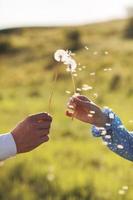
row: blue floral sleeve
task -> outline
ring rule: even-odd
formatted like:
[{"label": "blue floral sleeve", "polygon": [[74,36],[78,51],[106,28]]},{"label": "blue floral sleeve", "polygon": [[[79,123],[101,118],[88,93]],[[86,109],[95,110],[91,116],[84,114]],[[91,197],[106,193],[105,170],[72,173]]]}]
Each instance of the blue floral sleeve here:
[{"label": "blue floral sleeve", "polygon": [[113,113],[111,109],[106,108],[106,109],[103,110],[103,113],[109,117],[111,119],[111,123],[105,125],[105,127],[99,127],[93,126],[92,128],[92,132],[93,136],[98,137],[102,137],[102,138],[110,150],[111,150],[122,157],[131,161],[133,161],[133,133],[128,131],[123,125],[120,119],[117,115]]}]

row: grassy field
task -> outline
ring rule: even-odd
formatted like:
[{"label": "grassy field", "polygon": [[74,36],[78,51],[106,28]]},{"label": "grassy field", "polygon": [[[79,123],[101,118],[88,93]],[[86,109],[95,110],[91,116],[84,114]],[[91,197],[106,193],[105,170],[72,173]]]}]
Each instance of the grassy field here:
[{"label": "grassy field", "polygon": [[[88,84],[94,88],[90,91],[83,91],[80,93],[89,97],[101,106],[110,106],[120,116],[128,130],[133,130],[133,123],[130,122],[133,120],[132,108],[133,96],[133,81],[132,77],[133,71],[132,61],[133,51],[133,40],[124,38],[124,30],[128,21],[114,21],[106,23],[95,24],[77,27],[35,28],[28,28],[0,31],[0,127],[1,133],[10,131],[17,122],[29,114],[45,111],[48,111],[48,101],[51,90],[53,86],[54,71],[58,70],[59,73],[57,82],[55,86],[51,113],[54,118],[51,133],[51,140],[46,144],[34,151],[30,153],[18,156],[0,164],[0,200],[85,200],[131,200],[133,195],[132,186],[133,188],[133,164],[119,157],[107,149],[102,143],[101,139],[91,137],[91,127],[76,120],[73,121],[65,116],[66,103],[69,97],[73,92],[70,74],[66,72],[64,66],[57,63],[53,60],[53,55],[56,50],[61,48],[73,50],[75,54],[75,58],[78,64],[77,77],[75,77],[76,87],[81,88],[83,84]],[[124,195],[120,195],[119,192],[123,186],[129,186]],[[67,90],[72,91],[69,96],[65,91]],[[89,74],[95,72],[95,77]],[[111,67],[112,71],[105,71]],[[97,99],[95,94],[98,94]],[[85,70],[83,66],[86,66]]]}]

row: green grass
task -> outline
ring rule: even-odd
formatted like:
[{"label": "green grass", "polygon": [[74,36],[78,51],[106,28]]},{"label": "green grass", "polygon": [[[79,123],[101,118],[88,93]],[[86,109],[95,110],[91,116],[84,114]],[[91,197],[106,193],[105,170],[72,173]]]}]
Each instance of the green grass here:
[{"label": "green grass", "polygon": [[[79,67],[86,66],[82,71],[77,71],[78,75],[75,79],[77,87],[87,84],[93,86],[93,90],[89,92],[81,92],[101,106],[110,106],[119,115],[128,129],[133,130],[133,124],[128,122],[133,118],[132,112],[133,92],[133,81],[132,76],[133,72],[132,61],[132,53],[133,40],[124,39],[124,30],[128,21],[113,21],[107,23],[95,24],[77,27],[49,28],[27,28],[12,30],[8,30],[8,32],[0,32],[0,131],[1,133],[10,131],[17,122],[29,114],[45,111],[48,111],[48,100],[53,84],[53,78],[55,70],[58,69],[59,75],[55,88],[52,106],[52,114],[54,118],[51,133],[51,141],[30,153],[18,156],[5,162],[3,166],[1,162],[0,173],[0,200],[41,200],[45,199],[49,200],[53,199],[64,200],[128,200],[132,199],[132,182],[133,178],[132,167],[132,163],[121,158],[110,151],[102,144],[101,139],[93,138],[91,135],[90,126],[75,120],[68,119],[65,115],[66,104],[70,95],[66,94],[65,91],[69,90],[73,93],[71,78],[65,71],[64,66],[57,63],[53,60],[53,53],[60,48],[77,48],[75,58],[80,65]],[[124,185],[130,186],[128,192],[122,196],[117,193]],[[70,35],[76,32],[79,36],[78,42],[71,40]],[[104,69],[109,67],[113,68],[111,72],[105,72]],[[90,72],[97,72],[95,77],[90,76]],[[94,98],[94,93],[98,93],[98,98]],[[88,51],[84,48],[86,46],[90,47]],[[105,50],[110,53],[105,55]],[[99,53],[94,56],[94,52]]]}]

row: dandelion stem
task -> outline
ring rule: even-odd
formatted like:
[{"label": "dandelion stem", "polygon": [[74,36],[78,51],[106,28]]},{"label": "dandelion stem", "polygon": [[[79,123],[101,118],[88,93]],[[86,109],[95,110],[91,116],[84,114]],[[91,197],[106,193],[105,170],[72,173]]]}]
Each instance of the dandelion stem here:
[{"label": "dandelion stem", "polygon": [[[76,89],[75,82],[72,71],[71,72],[71,76],[73,87],[73,93],[75,94],[76,93]],[[72,121],[74,117],[75,116],[72,116]]]},{"label": "dandelion stem", "polygon": [[73,93],[75,94],[76,93],[76,89],[75,82],[72,71],[71,72],[71,76],[73,87]]},{"label": "dandelion stem", "polygon": [[51,90],[51,92],[49,98],[48,112],[50,113],[51,112],[52,102],[54,91],[55,86],[57,79],[58,75],[58,71],[56,70],[54,74],[54,78],[52,86],[53,86]]}]

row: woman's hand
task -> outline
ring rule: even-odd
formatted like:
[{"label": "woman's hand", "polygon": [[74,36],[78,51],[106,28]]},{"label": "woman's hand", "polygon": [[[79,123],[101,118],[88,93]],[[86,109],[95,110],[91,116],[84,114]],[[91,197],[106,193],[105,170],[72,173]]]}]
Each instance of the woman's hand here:
[{"label": "woman's hand", "polygon": [[69,110],[66,111],[66,115],[69,117],[73,117],[76,118],[81,121],[92,124],[99,127],[104,127],[106,123],[109,123],[109,120],[107,116],[105,116],[101,109],[95,104],[88,99],[87,97],[80,95],[79,96],[75,96],[71,97],[68,103],[68,106],[67,106]]}]

